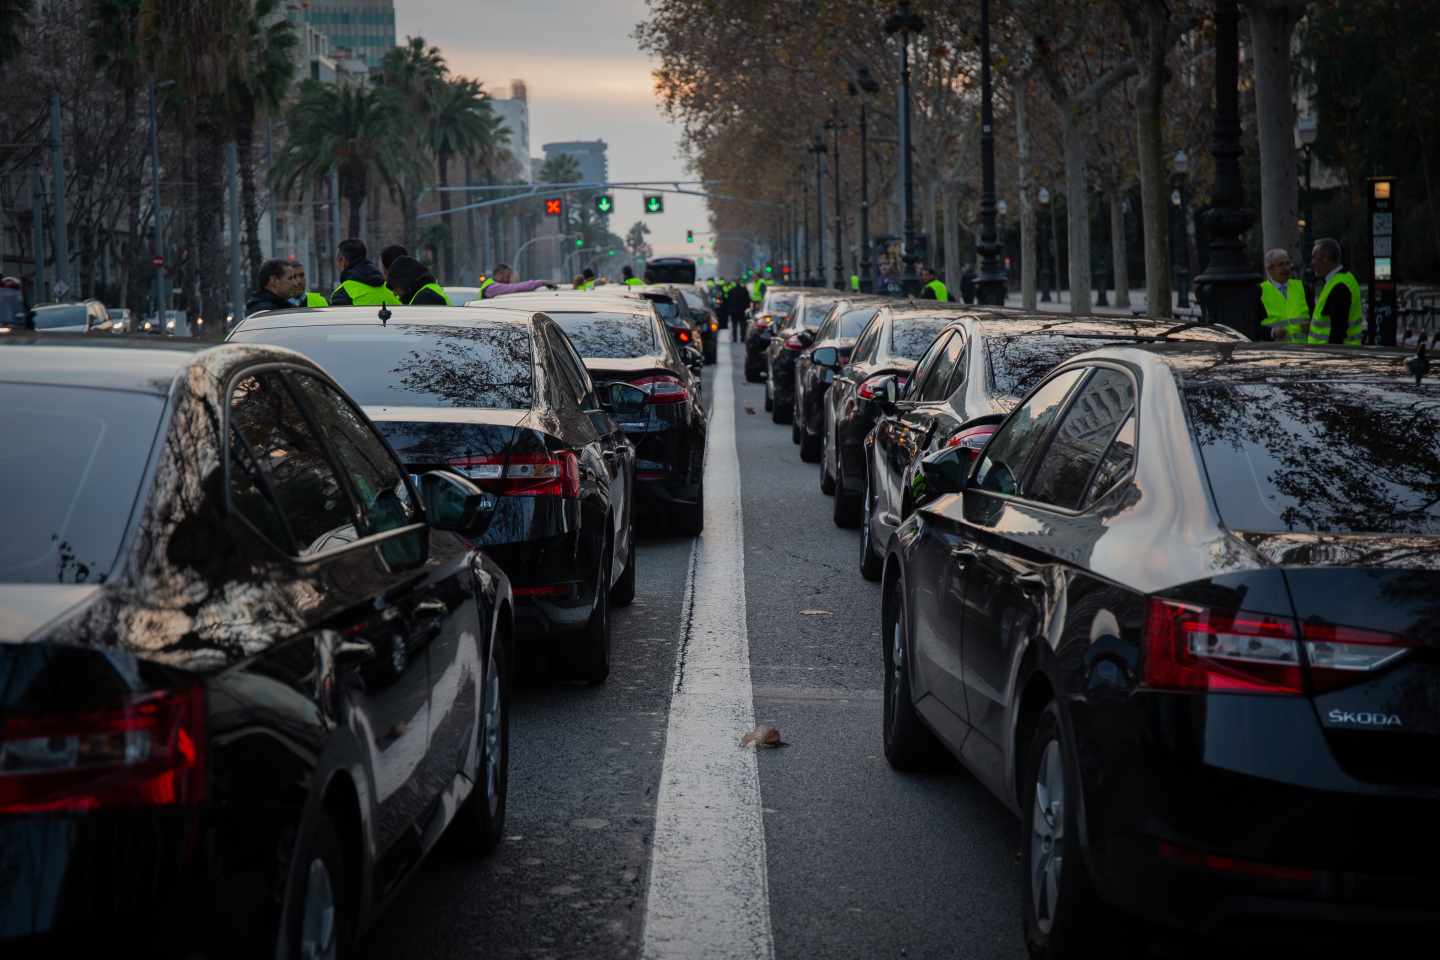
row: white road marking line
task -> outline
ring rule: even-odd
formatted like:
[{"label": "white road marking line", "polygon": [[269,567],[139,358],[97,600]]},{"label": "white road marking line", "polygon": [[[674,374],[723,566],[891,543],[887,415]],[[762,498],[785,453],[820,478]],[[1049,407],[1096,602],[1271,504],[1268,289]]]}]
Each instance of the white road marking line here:
[{"label": "white road marking line", "polygon": [[774,948],[770,917],[764,824],[755,751],[739,747],[739,737],[755,727],[747,632],[740,480],[736,442],[731,352],[722,348],[716,365],[706,461],[704,532],[693,548],[657,804],[641,957],[645,960],[700,957],[709,960],[773,960]]}]

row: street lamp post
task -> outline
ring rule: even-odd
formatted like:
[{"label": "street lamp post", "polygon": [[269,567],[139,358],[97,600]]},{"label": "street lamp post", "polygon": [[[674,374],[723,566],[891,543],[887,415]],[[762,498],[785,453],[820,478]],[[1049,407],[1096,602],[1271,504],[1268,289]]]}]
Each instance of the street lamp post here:
[{"label": "street lamp post", "polygon": [[1313,148],[1318,136],[1318,119],[1313,112],[1307,112],[1297,120],[1296,139],[1304,155],[1304,205],[1301,259],[1304,264],[1304,274],[1307,284],[1313,287],[1316,279],[1311,264],[1310,255],[1313,248],[1313,205],[1312,176]]},{"label": "street lamp post", "polygon": [[[871,256],[869,226],[870,208],[868,186],[868,151],[867,96],[861,96],[860,101],[859,130],[860,136],[860,173],[861,181],[859,226],[861,291],[869,293],[874,287]],[[850,95],[867,94],[877,93],[880,87],[867,66],[860,66],[856,72],[856,77],[849,85]]]},{"label": "street lamp post", "polygon": [[981,230],[977,249],[979,260],[975,297],[981,305],[1004,305],[1008,285],[1006,273],[1000,256],[1002,248],[996,229],[996,200],[993,125],[993,99],[990,42],[990,0],[980,0],[981,95],[981,152],[982,178],[980,208]]},{"label": "street lamp post", "polygon": [[902,287],[904,295],[913,297],[919,294],[919,280],[916,270],[916,240],[911,147],[909,42],[912,34],[917,35],[925,30],[926,25],[923,18],[913,13],[907,0],[901,0],[895,13],[886,19],[884,27],[887,35],[901,34],[900,73],[899,145],[903,175],[903,190],[902,194],[904,229],[904,238]]},{"label": "street lamp post", "polygon": [[801,209],[803,220],[801,260],[800,265],[804,285],[813,285],[814,274],[811,266],[813,258],[813,235],[810,228],[809,212],[810,214],[808,183],[803,166],[800,169],[799,178],[801,186]]},{"label": "street lamp post", "polygon": [[1038,271],[1041,289],[1040,302],[1051,303],[1049,271],[1047,261],[1047,254],[1049,247],[1048,238],[1046,234],[1048,227],[1048,213],[1051,196],[1047,187],[1041,187],[1037,197],[1040,209],[1039,221],[1040,233]]},{"label": "street lamp post", "polygon": [[1188,158],[1184,150],[1179,150],[1173,160],[1172,196],[1171,201],[1176,210],[1176,219],[1179,237],[1178,242],[1172,244],[1173,253],[1175,286],[1178,293],[1178,308],[1189,309],[1189,294],[1188,199],[1187,188]]},{"label": "street lamp post", "polygon": [[1194,281],[1205,321],[1225,324],[1241,331],[1253,328],[1255,291],[1261,279],[1248,261],[1242,237],[1253,224],[1254,213],[1245,207],[1244,187],[1240,169],[1239,45],[1237,0],[1215,0],[1215,60],[1216,102],[1214,132],[1211,151],[1215,161],[1215,182],[1212,205],[1204,217],[1210,238],[1209,257],[1206,270]]},{"label": "street lamp post", "polygon": [[816,224],[817,252],[815,277],[818,285],[823,285],[823,275],[825,268],[824,203],[823,163],[827,150],[821,133],[817,130],[810,152],[815,155],[816,161],[815,173],[816,179]]},{"label": "street lamp post", "polygon": [[834,235],[834,248],[835,267],[834,288],[841,290],[846,289],[843,249],[843,239],[841,205],[841,178],[839,148],[839,132],[843,125],[836,116],[826,125],[832,132],[832,160]]}]

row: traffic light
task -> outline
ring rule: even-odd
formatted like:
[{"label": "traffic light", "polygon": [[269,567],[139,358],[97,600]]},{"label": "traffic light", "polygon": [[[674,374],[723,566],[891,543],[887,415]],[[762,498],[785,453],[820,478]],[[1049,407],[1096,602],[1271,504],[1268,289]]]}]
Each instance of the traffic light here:
[{"label": "traffic light", "polygon": [[773,266],[767,263],[764,268],[764,273],[768,276],[773,274]]},{"label": "traffic light", "polygon": [[782,275],[789,275],[791,271],[791,267],[787,264],[782,265]]},{"label": "traffic light", "polygon": [[545,216],[550,217],[559,217],[563,215],[563,199],[559,197],[552,197],[544,199]]},{"label": "traffic light", "polygon": [[616,255],[616,251],[612,248],[607,250],[607,256],[612,257]]},{"label": "traffic light", "polygon": [[603,215],[607,215],[613,212],[614,208],[614,198],[610,195],[602,194],[595,197],[595,205],[597,212]]},{"label": "traffic light", "polygon": [[583,247],[583,238],[579,238],[577,237],[575,241],[575,247],[579,248]]},{"label": "traffic light", "polygon": [[659,195],[646,195],[644,198],[644,207],[646,213],[657,214],[664,212],[664,203],[663,196]]},{"label": "traffic light", "polygon": [[687,230],[686,235],[686,239],[687,243],[694,243],[694,234],[693,230]]}]

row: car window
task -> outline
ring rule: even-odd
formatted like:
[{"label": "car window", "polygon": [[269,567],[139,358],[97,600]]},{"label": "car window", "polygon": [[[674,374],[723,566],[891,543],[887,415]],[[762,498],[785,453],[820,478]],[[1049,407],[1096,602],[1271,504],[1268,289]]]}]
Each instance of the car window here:
[{"label": "car window", "polygon": [[[807,303],[803,312],[803,326],[807,328],[815,328],[820,325],[834,305],[833,301]],[[800,324],[793,323],[792,322],[792,327]]]},{"label": "car window", "polygon": [[547,334],[551,348],[550,355],[552,366],[557,372],[570,399],[583,409],[587,408],[586,399],[589,383],[583,372],[583,365],[574,354],[567,339],[555,328],[547,328]]},{"label": "car window", "polygon": [[656,339],[653,321],[648,316],[619,313],[559,313],[547,311],[547,315],[564,331],[579,354],[584,358],[598,359],[629,358],[651,355],[656,352]]},{"label": "car window", "polygon": [[974,478],[973,486],[983,490],[1012,495],[1019,494],[1026,464],[1044,438],[1073,386],[1085,373],[1085,369],[1072,369],[1061,373],[1045,384],[1028,400],[1015,410],[985,448]]},{"label": "car window", "polygon": [[6,481],[0,549],[0,583],[103,584],[113,570],[166,403],[162,397],[145,393],[32,384],[0,383],[0,466]]},{"label": "car window", "polygon": [[984,338],[987,354],[991,386],[998,395],[1019,398],[1027,394],[1057,366],[1072,357],[1107,346],[1137,343],[1134,337],[1080,336],[1036,332],[995,336],[991,334]]},{"label": "car window", "polygon": [[299,556],[311,556],[335,544],[356,540],[354,517],[348,496],[319,439],[297,405],[282,377],[272,372],[243,376],[232,388],[229,401],[232,451],[231,488],[232,504],[268,536],[276,531],[275,517],[266,515],[266,503],[278,509],[291,535],[291,546]]},{"label": "car window", "polygon": [[85,325],[87,320],[87,309],[81,304],[36,308],[33,313],[35,329],[40,330],[52,329],[62,327],[81,327]]},{"label": "car window", "polygon": [[922,384],[929,372],[943,355],[950,337],[936,340],[920,359],[909,381],[909,385],[905,395],[905,399],[915,399]]},{"label": "car window", "polygon": [[851,363],[869,362],[874,356],[875,347],[879,341],[881,331],[883,324],[872,316],[872,320],[859,337],[852,351]]},{"label": "car window", "polygon": [[937,361],[918,386],[914,398],[919,402],[932,403],[944,401],[951,392],[951,382],[953,373],[962,362],[966,339],[957,332],[949,338]]},{"label": "car window", "polygon": [[1135,416],[1132,411],[1116,434],[1095,472],[1085,502],[1087,506],[1109,493],[1115,486],[1128,478],[1135,462],[1136,432]]},{"label": "car window", "polygon": [[329,371],[350,397],[363,406],[397,406],[522,409],[531,407],[532,367],[529,326],[506,323],[473,323],[464,327],[390,323],[388,327],[351,325],[317,325],[240,329],[230,337],[234,341],[276,344],[301,352]]},{"label": "car window", "polygon": [[818,342],[833,338],[835,334],[837,317],[832,312],[825,320],[816,332],[815,341]]},{"label": "car window", "polygon": [[1082,503],[1092,477],[1121,425],[1129,418],[1135,403],[1134,382],[1126,373],[1108,368],[1098,368],[1083,385],[1066,411],[1038,464],[1025,492],[1027,498],[1069,509],[1077,509]]},{"label": "car window", "polygon": [[359,502],[364,535],[372,535],[418,522],[418,511],[400,468],[382,441],[361,413],[327,383],[309,374],[295,372],[290,377],[317,422],[323,423],[326,437]]},{"label": "car window", "polygon": [[944,318],[905,318],[893,321],[890,328],[889,352],[892,356],[913,360],[919,359],[933,343],[949,321]]}]

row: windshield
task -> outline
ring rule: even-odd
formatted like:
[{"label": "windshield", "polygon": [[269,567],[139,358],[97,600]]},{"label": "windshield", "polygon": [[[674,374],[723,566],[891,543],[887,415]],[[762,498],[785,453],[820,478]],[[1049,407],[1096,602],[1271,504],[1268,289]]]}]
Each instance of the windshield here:
[{"label": "windshield", "polygon": [[852,339],[857,338],[877,311],[873,308],[849,311],[840,317],[837,337]]},{"label": "windshield", "polygon": [[818,328],[833,307],[833,300],[819,303],[812,302],[807,304],[804,310],[804,319],[803,326],[810,328]]},{"label": "windshield", "polygon": [[114,567],[165,403],[160,396],[122,391],[0,382],[0,469],[8,480],[2,524],[6,535],[0,539],[0,583],[103,583]]},{"label": "windshield", "polygon": [[1440,534],[1440,382],[1343,382],[1330,380],[1248,384],[1188,384],[1184,390],[1187,411],[1221,519],[1231,529],[1258,532]]},{"label": "windshield", "polygon": [[301,326],[236,331],[232,340],[272,344],[299,351],[327,369],[357,402],[365,406],[398,406],[521,409],[531,406],[532,359],[529,328],[515,325],[481,324],[466,327],[412,326],[391,323],[387,329],[377,326]]},{"label": "windshield", "polygon": [[615,313],[582,313],[559,314],[552,312],[548,314],[564,331],[581,357],[587,359],[630,358],[654,354],[656,350],[656,340],[653,321],[647,318]]},{"label": "windshield", "polygon": [[788,315],[794,308],[797,298],[795,294],[775,294],[767,297],[764,306],[765,310],[777,315]]},{"label": "windshield", "polygon": [[891,326],[889,351],[892,355],[909,360],[917,360],[922,356],[949,321],[943,318],[908,318],[894,321]]},{"label": "windshield", "polygon": [[34,323],[37,330],[53,329],[63,327],[81,327],[85,326],[87,315],[86,308],[82,305],[65,305],[59,306],[37,308],[34,312]]}]

